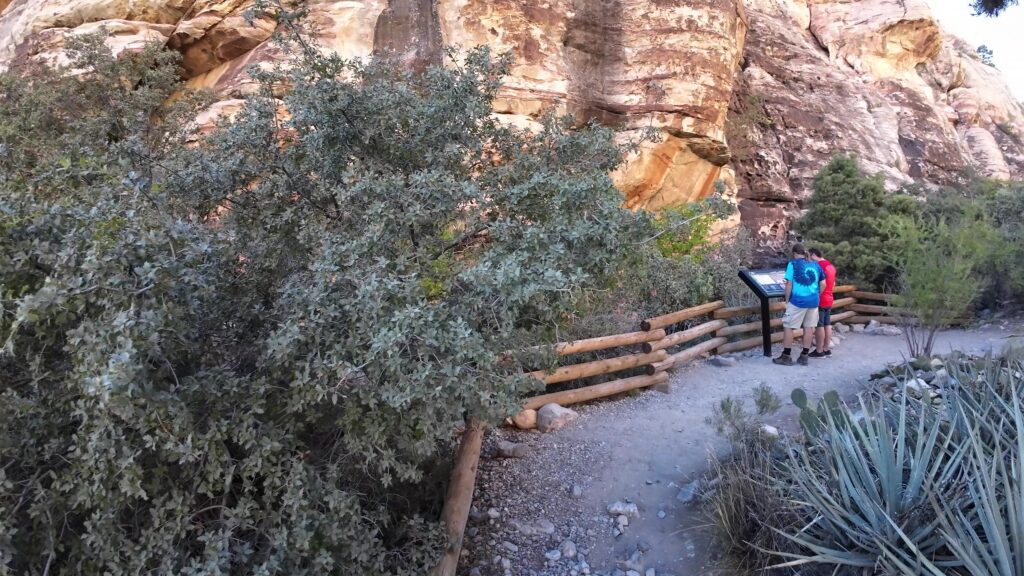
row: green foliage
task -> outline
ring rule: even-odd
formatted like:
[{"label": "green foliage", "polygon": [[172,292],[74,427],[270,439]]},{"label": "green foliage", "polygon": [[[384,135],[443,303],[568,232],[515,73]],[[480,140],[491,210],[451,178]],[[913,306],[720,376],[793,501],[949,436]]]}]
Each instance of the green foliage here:
[{"label": "green foliage", "polygon": [[992,50],[986,45],[979,45],[976,51],[981,62],[986,65],[994,67],[995,65],[993,59],[994,54]]},{"label": "green foliage", "polygon": [[758,415],[763,416],[776,413],[781,407],[781,401],[776,393],[770,387],[761,382],[754,390],[754,400]]},{"label": "green foliage", "polygon": [[726,140],[729,144],[729,148],[734,160],[741,161],[748,159],[758,149],[758,135],[762,129],[771,126],[772,120],[766,111],[765,101],[762,95],[745,91],[737,91],[737,95],[731,104],[725,127]]},{"label": "green foliage", "polygon": [[837,422],[842,422],[844,417],[842,410],[842,402],[837,392],[833,391],[827,392],[816,406],[811,406],[805,391],[796,387],[791,394],[791,399],[800,411],[799,420],[805,436],[812,438],[820,437],[827,421],[831,419]]},{"label": "green foliage", "polygon": [[[974,359],[955,354],[945,361],[941,398],[927,393],[918,398],[901,391],[894,398],[879,394],[861,402],[856,411],[841,403],[821,414],[820,433],[807,437],[805,445],[789,444],[784,451],[766,449],[760,442],[748,441],[738,446],[736,460],[716,464],[722,496],[709,502],[708,511],[718,537],[731,555],[747,567],[765,567],[765,552],[787,559],[774,568],[804,571],[819,565],[829,573],[878,573],[903,575],[1008,576],[1024,570],[1024,517],[1020,512],[1024,497],[1021,469],[1024,453],[1024,363],[1017,357]],[[805,392],[794,392],[793,401],[804,410],[810,408]],[[736,530],[743,540],[728,536],[723,529]],[[774,541],[765,530],[784,540]],[[909,371],[902,378],[916,378]]]},{"label": "green foliage", "polygon": [[997,16],[1009,7],[1018,5],[1018,0],[973,0],[972,5],[976,15]]},{"label": "green foliage", "polygon": [[951,225],[943,220],[930,220],[923,218],[901,218],[891,220],[893,238],[886,251],[894,267],[898,270],[898,291],[892,302],[904,319],[902,324],[911,357],[930,356],[938,331],[951,325],[954,320],[965,315],[969,307],[982,293],[985,283],[981,266],[996,244],[997,238],[993,229],[985,219],[979,216],[965,215],[959,223]]},{"label": "green foliage", "polygon": [[0,76],[0,374],[0,570],[39,574],[224,574],[425,574],[444,544],[434,520],[441,489],[431,478],[451,445],[453,425],[468,415],[493,420],[508,414],[535,384],[502,351],[550,338],[583,292],[613,285],[625,255],[653,232],[625,209],[607,174],[621,159],[610,132],[593,126],[570,131],[568,121],[548,117],[535,135],[498,124],[490,106],[506,66],[481,49],[468,54],[458,66],[411,75],[382,63],[360,64],[321,54],[302,38],[291,69],[260,72],[261,92],[208,137],[189,147],[185,120],[196,115],[192,98],[161,106],[178,89],[176,61],[154,48],[113,60],[95,39],[79,47],[74,66],[89,73],[74,79],[52,71],[28,78],[13,72]]},{"label": "green foliage", "polygon": [[808,202],[806,214],[794,223],[795,229],[809,242],[823,250],[829,260],[835,264],[840,275],[845,280],[880,289],[891,283],[895,272],[884,253],[889,237],[885,221],[894,216],[914,214],[917,205],[910,197],[889,195],[886,191],[879,177],[864,177],[853,157],[837,156],[830,161],[814,178],[814,193]]}]

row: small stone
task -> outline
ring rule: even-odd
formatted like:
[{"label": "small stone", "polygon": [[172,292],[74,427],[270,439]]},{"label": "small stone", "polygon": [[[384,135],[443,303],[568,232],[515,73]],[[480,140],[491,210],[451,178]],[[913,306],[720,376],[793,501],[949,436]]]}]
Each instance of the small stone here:
[{"label": "small stone", "polygon": [[685,504],[692,502],[697,497],[700,486],[700,478],[689,483],[682,487],[677,495],[678,500]]},{"label": "small stone", "polygon": [[936,376],[935,372],[927,371],[922,371],[917,374],[917,377],[929,384],[935,380]]},{"label": "small stone", "polygon": [[501,563],[503,570],[507,571],[511,570],[511,560],[507,558],[502,558]]},{"label": "small stone", "polygon": [[945,364],[941,358],[935,357],[937,358],[933,358],[930,362],[931,367],[936,370],[940,368],[943,368]]},{"label": "small stone", "polygon": [[925,392],[929,392],[933,389],[922,379],[915,378],[907,381],[904,387],[907,393],[916,398],[921,398]]},{"label": "small stone", "polygon": [[583,490],[581,486],[577,485],[573,485],[571,489],[571,493],[574,498],[579,498],[583,495]]},{"label": "small stone", "polygon": [[869,330],[877,328],[881,326],[881,324],[876,320],[870,320],[867,325],[866,329]]},{"label": "small stone", "polygon": [[835,332],[842,334],[846,334],[850,332],[850,327],[845,324],[839,323],[834,325]]},{"label": "small stone", "polygon": [[[652,546],[643,539],[639,539],[636,546],[636,551],[642,553],[646,553],[650,551]],[[639,561],[639,556],[636,556],[634,552],[635,561]]]},{"label": "small stone", "polygon": [[497,453],[500,458],[522,458],[529,454],[530,449],[527,445],[503,440],[497,443]]},{"label": "small stone", "polygon": [[629,503],[621,501],[616,501],[608,506],[607,508],[609,515],[614,516],[624,515],[630,517],[639,518],[639,510],[635,503]]},{"label": "small stone", "polygon": [[657,517],[660,519],[662,519],[666,518],[667,515],[665,511],[663,510],[659,510],[657,513]]},{"label": "small stone", "polygon": [[625,515],[618,515],[615,520],[620,530],[625,527],[629,525],[629,518]]},{"label": "small stone", "polygon": [[511,553],[515,553],[519,550],[517,545],[511,542],[507,541],[503,541],[502,546]]},{"label": "small stone", "polygon": [[897,383],[897,379],[891,376],[886,376],[877,381],[879,387],[894,387]]},{"label": "small stone", "polygon": [[488,518],[492,519],[496,519],[500,518],[501,514],[500,513],[497,509],[492,507],[488,509],[487,514]]},{"label": "small stone", "polygon": [[549,403],[541,408],[537,413],[537,429],[542,432],[551,432],[562,428],[578,418],[578,413],[570,409],[561,406],[555,403]]},{"label": "small stone", "polygon": [[935,387],[944,387],[949,384],[950,379],[947,369],[941,368],[935,371],[935,377],[930,384]]},{"label": "small stone", "polygon": [[863,333],[865,330],[865,326],[862,324],[854,324],[852,327],[852,332],[857,333]]},{"label": "small stone", "polygon": [[533,536],[548,535],[554,533],[555,529],[554,525],[549,521],[543,519],[532,523],[513,519],[509,523],[513,529],[526,536]]},{"label": "small stone", "polygon": [[638,571],[632,570],[630,570],[625,573],[625,576],[641,576],[641,575]]},{"label": "small stone", "polygon": [[656,576],[656,570],[652,568],[648,568],[645,572],[645,576]]},{"label": "small stone", "polygon": [[761,433],[767,436],[772,437],[779,437],[780,435],[778,428],[763,423],[760,429]]},{"label": "small stone", "polygon": [[520,429],[534,429],[537,425],[537,411],[532,409],[526,409],[528,410],[523,410],[516,414],[512,419],[514,425]]},{"label": "small stone", "polygon": [[553,562],[561,559],[562,555],[561,551],[557,549],[553,549],[555,550],[550,550],[544,553],[545,556],[548,560]]},{"label": "small stone", "polygon": [[482,522],[487,520],[487,514],[479,511],[476,507],[472,507],[469,514],[470,520],[475,523]]},{"label": "small stone", "polygon": [[479,568],[474,567],[469,571],[468,576],[481,576],[481,572]]},{"label": "small stone", "polygon": [[714,356],[708,361],[711,365],[719,367],[732,367],[737,366],[738,362],[735,358],[724,356]]},{"label": "small stone", "polygon": [[578,550],[575,543],[569,540],[566,540],[560,545],[559,550],[562,557],[569,559],[576,558]]},{"label": "small stone", "polygon": [[616,528],[612,530],[613,537],[619,537],[622,533],[618,528]]}]

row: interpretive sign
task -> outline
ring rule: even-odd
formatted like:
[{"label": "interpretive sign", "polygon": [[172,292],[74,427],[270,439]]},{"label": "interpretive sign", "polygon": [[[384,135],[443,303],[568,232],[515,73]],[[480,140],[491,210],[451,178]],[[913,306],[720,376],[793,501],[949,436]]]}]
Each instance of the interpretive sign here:
[{"label": "interpretive sign", "polygon": [[753,270],[740,270],[739,277],[757,295],[760,302],[764,356],[772,356],[771,325],[771,318],[769,306],[769,300],[773,298],[781,298],[785,296],[785,269],[757,269]]}]

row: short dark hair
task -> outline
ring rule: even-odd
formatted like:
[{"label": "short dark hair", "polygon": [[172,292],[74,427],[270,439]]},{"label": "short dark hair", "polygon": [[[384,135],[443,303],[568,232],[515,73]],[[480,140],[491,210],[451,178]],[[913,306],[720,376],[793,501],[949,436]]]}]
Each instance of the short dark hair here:
[{"label": "short dark hair", "polygon": [[809,251],[810,255],[820,258],[823,258],[823,254],[821,250],[817,248],[810,248]]},{"label": "short dark hair", "polygon": [[807,250],[802,244],[798,243],[793,245],[792,249],[792,253],[795,255],[807,256]]}]

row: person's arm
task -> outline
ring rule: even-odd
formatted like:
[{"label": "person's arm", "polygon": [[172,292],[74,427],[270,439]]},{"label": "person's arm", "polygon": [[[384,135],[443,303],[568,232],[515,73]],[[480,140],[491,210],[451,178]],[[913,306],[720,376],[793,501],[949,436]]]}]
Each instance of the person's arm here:
[{"label": "person's arm", "polygon": [[826,282],[827,281],[824,280],[820,281],[818,286],[819,288],[819,294],[823,294],[825,290],[826,286]]},{"label": "person's arm", "polygon": [[792,285],[794,273],[792,261],[787,266],[786,271],[784,276],[785,284],[785,302],[789,303],[792,290]]}]

